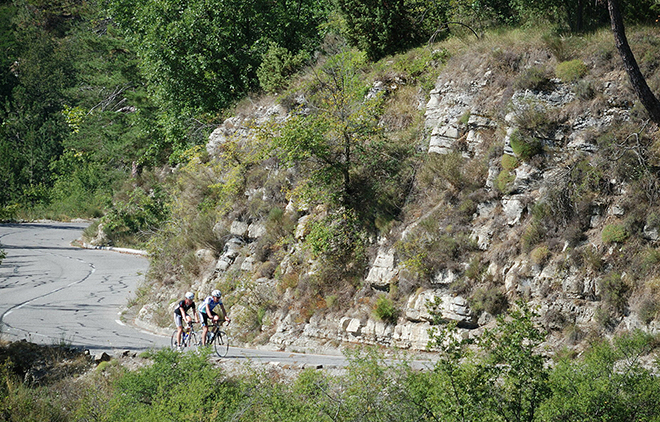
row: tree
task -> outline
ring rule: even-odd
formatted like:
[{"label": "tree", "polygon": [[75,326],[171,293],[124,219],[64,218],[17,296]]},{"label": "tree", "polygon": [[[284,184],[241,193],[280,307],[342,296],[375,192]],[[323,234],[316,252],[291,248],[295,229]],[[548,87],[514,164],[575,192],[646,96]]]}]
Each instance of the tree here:
[{"label": "tree", "polygon": [[409,48],[421,45],[428,41],[437,28],[447,21],[448,5],[441,2],[431,2],[424,0],[336,0],[337,8],[345,20],[345,27],[347,38],[350,44],[364,51],[370,60],[377,60],[381,58]]},{"label": "tree", "polygon": [[294,54],[317,45],[320,35],[317,27],[324,17],[324,3],[310,0],[249,1],[245,0],[195,0],[184,2],[176,0],[151,0],[143,2],[137,8],[134,0],[109,0],[110,15],[126,32],[139,57],[141,69],[156,102],[160,107],[160,121],[166,130],[167,140],[175,149],[184,150],[192,143],[205,141],[204,136],[193,138],[193,129],[210,121],[225,108],[257,87],[257,73],[262,57],[273,43],[285,48]]},{"label": "tree", "polygon": [[47,11],[33,6],[28,2],[15,2],[12,23],[14,44],[12,50],[13,62],[11,69],[14,79],[10,97],[6,97],[0,115],[2,126],[0,130],[0,177],[2,187],[0,194],[0,207],[21,199],[29,204],[47,200],[47,189],[51,183],[49,165],[62,151],[62,140],[68,131],[61,113],[63,91],[70,87],[74,78],[67,50],[54,35],[60,28],[56,23],[67,27],[68,23],[53,22],[53,17]]},{"label": "tree", "polygon": [[645,368],[641,358],[652,353],[655,341],[652,336],[638,330],[618,336],[612,341],[602,340],[592,343],[580,359],[561,358],[550,373],[549,384],[552,394],[540,407],[540,420],[555,421],[646,421],[657,420],[660,410],[660,384],[650,368]]},{"label": "tree", "polygon": [[617,0],[607,0],[608,9],[611,22],[611,26],[615,41],[616,46],[622,59],[624,67],[629,77],[633,90],[649,114],[651,120],[657,124],[660,124],[660,102],[657,97],[653,94],[640,70],[636,60],[628,43],[625,31],[622,14]]},{"label": "tree", "polygon": [[282,161],[290,165],[296,164],[302,166],[307,183],[301,183],[296,192],[301,195],[306,203],[325,203],[333,207],[343,207],[356,213],[360,221],[367,222],[380,215],[395,214],[400,204],[400,187],[405,184],[408,177],[406,163],[413,153],[412,146],[389,140],[379,122],[383,109],[384,91],[371,90],[361,74],[361,69],[365,62],[365,55],[354,50],[348,50],[328,58],[316,73],[308,103],[282,126],[277,128],[273,141],[274,150]]},{"label": "tree", "polygon": [[[485,330],[482,337],[475,340],[463,338],[456,328],[456,323],[452,322],[439,330],[435,327],[431,328],[429,346],[440,349],[440,355],[434,372],[444,385],[445,393],[436,398],[437,402],[427,405],[443,416],[442,420],[470,421],[491,420],[516,421],[533,421],[541,405],[550,394],[548,383],[549,371],[546,367],[546,358],[538,352],[538,347],[545,339],[545,333],[535,326],[534,320],[537,316],[526,303],[518,300],[516,308],[506,316],[499,316],[495,329]],[[442,322],[442,316],[433,311],[435,322]],[[477,347],[467,347],[474,343]]]},{"label": "tree", "polygon": [[547,383],[549,372],[545,364],[547,359],[536,350],[546,337],[546,333],[536,327],[534,320],[538,315],[530,309],[528,304],[519,301],[515,310],[511,311],[508,319],[503,316],[498,317],[498,325],[493,331],[487,330],[479,341],[479,347],[487,353],[481,365],[485,373],[489,388],[487,404],[506,421],[533,421],[541,404],[551,394]]},{"label": "tree", "polygon": [[351,207],[354,190],[353,178],[360,164],[378,143],[381,132],[377,124],[381,97],[365,98],[367,87],[359,76],[359,70],[364,61],[364,55],[353,51],[346,51],[330,58],[316,75],[316,91],[309,104],[310,108],[309,112],[302,112],[288,120],[274,140],[274,146],[281,159],[287,163],[301,163],[308,168],[312,183],[311,188],[318,187],[322,190],[322,196],[312,195],[339,205]]}]

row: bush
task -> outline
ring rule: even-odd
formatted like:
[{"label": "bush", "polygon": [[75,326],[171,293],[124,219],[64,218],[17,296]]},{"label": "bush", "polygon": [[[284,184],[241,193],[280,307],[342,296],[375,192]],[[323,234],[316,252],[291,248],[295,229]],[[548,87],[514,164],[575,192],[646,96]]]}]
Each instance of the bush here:
[{"label": "bush", "polygon": [[547,72],[543,69],[539,67],[532,67],[522,72],[517,78],[514,83],[514,88],[521,90],[526,90],[541,91],[549,89],[551,86],[551,82],[547,75]]},{"label": "bush", "polygon": [[496,179],[496,187],[498,191],[504,194],[510,193],[509,185],[514,181],[516,177],[515,174],[507,170],[502,170],[498,175]]},{"label": "bush", "polygon": [[651,229],[660,229],[660,215],[658,212],[654,211],[650,213],[649,213],[646,219],[646,225]]},{"label": "bush", "polygon": [[532,157],[542,152],[542,143],[537,139],[530,136],[523,136],[520,131],[515,130],[510,137],[510,145],[513,151],[521,160],[526,161]]},{"label": "bush", "polygon": [[600,294],[601,298],[606,305],[612,308],[616,312],[621,314],[627,305],[630,292],[630,288],[620,273],[612,273],[600,280]]},{"label": "bush", "polygon": [[125,245],[130,246],[139,245],[149,239],[145,235],[159,226],[169,215],[170,211],[166,202],[167,196],[163,190],[156,188],[147,193],[142,187],[137,187],[129,193],[127,198],[116,202],[112,210],[102,218],[103,230],[110,240],[112,245],[119,246]]},{"label": "bush", "polygon": [[657,298],[653,297],[651,298],[645,298],[639,303],[637,312],[640,320],[647,324],[648,324],[655,319],[659,309],[660,309]]},{"label": "bush", "polygon": [[614,224],[609,224],[604,227],[601,236],[603,244],[619,243],[623,243],[629,237],[629,233],[627,231],[622,225]]},{"label": "bush", "polygon": [[587,101],[593,99],[596,93],[593,83],[589,80],[579,80],[574,88],[575,93],[580,100]]},{"label": "bush", "polygon": [[660,410],[660,384],[650,369],[643,367],[641,358],[649,354],[653,347],[652,337],[639,331],[616,337],[611,345],[606,339],[592,344],[580,359],[565,358],[559,361],[550,374],[549,383],[552,394],[540,407],[538,420],[585,421],[603,420],[618,421],[642,420],[647,421],[656,420]]},{"label": "bush", "polygon": [[447,21],[447,6],[428,8],[428,15],[426,19],[418,22],[416,17],[417,11],[413,2],[402,0],[384,1],[340,0],[336,3],[345,21],[345,35],[349,42],[354,46],[366,52],[370,60],[377,60],[398,51],[402,51],[425,43],[437,28],[437,23]]},{"label": "bush", "polygon": [[[540,223],[536,220],[532,220],[523,233],[521,239],[521,246],[524,251],[530,251],[532,248],[543,240],[545,236],[545,231]],[[539,254],[541,253],[539,250]]]},{"label": "bush", "polygon": [[154,363],[126,374],[118,380],[117,389],[119,393],[109,399],[105,415],[110,420],[202,420],[210,414],[222,414],[232,411],[237,404],[240,397],[240,392],[235,384],[227,381],[219,383],[220,373],[209,361],[205,353],[197,354],[188,353],[182,354],[166,349],[153,355]]},{"label": "bush", "polygon": [[517,168],[519,164],[519,160],[514,156],[508,154],[504,154],[501,160],[501,164],[503,169],[510,172],[516,168]]},{"label": "bush", "polygon": [[375,306],[373,310],[375,316],[379,319],[387,323],[396,324],[400,314],[400,311],[395,305],[391,299],[384,295],[381,295],[377,300]]},{"label": "bush", "polygon": [[603,267],[604,263],[602,257],[598,252],[596,248],[592,246],[588,246],[582,250],[580,256],[583,261],[591,270],[596,272],[600,271]]},{"label": "bush", "polygon": [[496,287],[492,287],[488,288],[478,288],[474,293],[470,299],[470,306],[472,310],[478,314],[482,312],[486,312],[492,315],[497,316],[506,310],[508,306],[508,302],[506,296]]},{"label": "bush", "polygon": [[257,75],[261,88],[268,93],[273,93],[286,87],[289,78],[301,69],[308,57],[307,53],[302,51],[294,55],[288,49],[279,46],[275,43],[271,43],[267,51],[264,55],[262,62],[257,70]]},{"label": "bush", "polygon": [[580,59],[576,59],[574,60],[567,61],[557,64],[555,70],[555,75],[560,79],[565,82],[574,82],[580,79],[586,75],[588,71],[586,64]]},{"label": "bush", "polygon": [[545,244],[536,248],[531,252],[530,257],[532,261],[535,265],[543,265],[548,259],[550,255],[549,249]]}]

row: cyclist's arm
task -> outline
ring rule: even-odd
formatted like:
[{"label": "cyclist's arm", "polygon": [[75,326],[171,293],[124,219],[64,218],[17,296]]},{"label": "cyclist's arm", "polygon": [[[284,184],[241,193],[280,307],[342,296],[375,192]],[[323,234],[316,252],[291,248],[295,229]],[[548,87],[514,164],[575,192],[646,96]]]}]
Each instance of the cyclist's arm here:
[{"label": "cyclist's arm", "polygon": [[195,323],[200,323],[199,314],[196,308],[193,308],[193,312],[194,320]]},{"label": "cyclist's arm", "polygon": [[230,320],[225,309],[224,305],[221,302],[219,305],[221,308],[223,312],[224,318],[227,322],[228,321]]}]

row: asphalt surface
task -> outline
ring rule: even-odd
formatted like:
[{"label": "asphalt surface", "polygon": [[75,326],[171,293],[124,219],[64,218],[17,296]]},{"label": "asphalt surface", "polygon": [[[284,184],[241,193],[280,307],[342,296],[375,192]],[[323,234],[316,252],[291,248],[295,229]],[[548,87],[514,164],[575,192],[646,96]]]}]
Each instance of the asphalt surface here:
[{"label": "asphalt surface", "polygon": [[79,238],[87,224],[51,222],[47,223],[0,224],[0,248],[5,250],[7,256],[0,266],[0,328],[3,338],[10,340],[25,339],[34,343],[51,344],[65,343],[88,349],[93,353],[99,351],[114,351],[118,349],[142,350],[162,347],[168,344],[169,339],[139,331],[121,323],[119,313],[141,280],[148,267],[148,260],[144,257],[103,250],[90,250],[72,246],[71,242]]},{"label": "asphalt surface", "polygon": [[[144,276],[149,264],[148,259],[142,256],[108,250],[88,249],[72,246],[72,242],[80,238],[88,223],[71,223],[50,222],[42,223],[0,224],[0,247],[8,254],[0,266],[0,336],[7,340],[24,340],[44,344],[67,344],[89,350],[93,354],[104,352],[116,354],[125,350],[140,351],[169,347],[171,338],[143,330],[121,321],[120,314]],[[231,347],[225,359],[317,367],[344,367],[348,361],[342,356],[306,354]],[[429,360],[415,361],[413,365],[421,369],[431,365]]]}]

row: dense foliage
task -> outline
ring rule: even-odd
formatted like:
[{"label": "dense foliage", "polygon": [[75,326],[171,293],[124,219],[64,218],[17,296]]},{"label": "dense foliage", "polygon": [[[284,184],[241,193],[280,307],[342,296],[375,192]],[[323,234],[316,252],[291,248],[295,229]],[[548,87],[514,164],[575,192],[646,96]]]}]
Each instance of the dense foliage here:
[{"label": "dense foliage", "polygon": [[242,375],[229,375],[209,362],[205,354],[183,354],[167,350],[149,354],[150,363],[135,370],[128,370],[114,362],[104,362],[83,377],[75,376],[87,367],[79,362],[77,369],[30,384],[18,378],[31,371],[29,359],[25,355],[5,354],[9,357],[0,366],[0,419],[9,421],[30,420],[61,420],[140,421],[155,420],[264,421],[349,421],[365,420],[434,421],[660,421],[660,382],[650,366],[641,365],[643,360],[657,345],[653,338],[638,332],[617,337],[611,342],[595,339],[580,359],[560,358],[551,364],[538,347],[545,333],[533,324],[534,313],[524,307],[512,313],[511,319],[501,319],[496,327],[474,346],[461,339],[449,324],[434,336],[440,359],[424,371],[414,370],[411,360],[387,360],[374,349],[357,350],[346,354],[350,362],[343,372],[333,375],[323,370],[308,369],[294,375],[275,370],[261,370],[255,365],[245,367]]},{"label": "dense foliage", "polygon": [[[492,0],[460,0],[443,3],[424,0],[370,1],[198,1],[189,2],[113,0],[107,2],[68,0],[3,0],[0,4],[0,136],[0,206],[2,218],[44,216],[58,218],[100,216],[113,206],[115,194],[129,187],[123,181],[159,166],[184,162],[188,148],[205,142],[209,131],[237,101],[259,88],[273,93],[287,86],[289,78],[321,54],[335,55],[322,40],[341,36],[372,60],[406,50],[453,33],[461,34],[469,28],[478,36],[491,26],[551,23],[560,31],[592,29],[607,24],[607,12],[600,2]],[[629,22],[653,21],[657,5],[651,0],[626,1],[624,12]]]},{"label": "dense foliage", "polygon": [[2,183],[0,205],[4,212],[3,218],[9,218],[19,209],[28,217],[34,212],[60,218],[99,216],[110,205],[116,181],[125,178],[134,167],[155,162],[146,152],[156,132],[151,118],[153,107],[147,98],[144,85],[135,65],[135,57],[126,46],[125,42],[95,3],[67,2],[16,1],[3,3],[0,13],[7,25],[2,25],[2,40],[8,67],[3,67],[2,102],[0,140],[0,171]]}]

